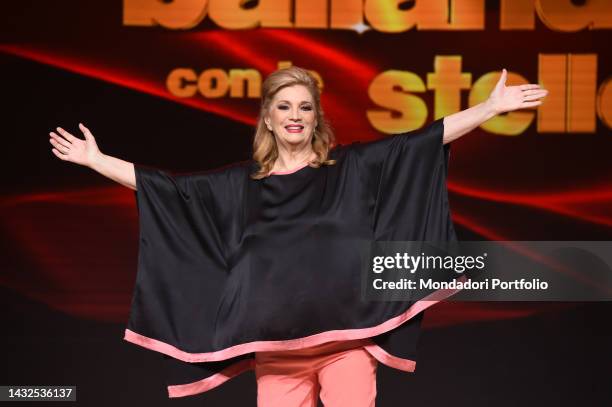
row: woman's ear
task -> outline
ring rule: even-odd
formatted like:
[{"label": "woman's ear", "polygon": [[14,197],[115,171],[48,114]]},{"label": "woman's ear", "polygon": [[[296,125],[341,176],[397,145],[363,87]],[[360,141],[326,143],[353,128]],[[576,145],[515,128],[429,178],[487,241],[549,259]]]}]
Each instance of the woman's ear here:
[{"label": "woman's ear", "polygon": [[264,121],[265,123],[268,129],[268,130],[272,131],[272,128],[270,124],[270,119],[266,117],[265,116]]}]

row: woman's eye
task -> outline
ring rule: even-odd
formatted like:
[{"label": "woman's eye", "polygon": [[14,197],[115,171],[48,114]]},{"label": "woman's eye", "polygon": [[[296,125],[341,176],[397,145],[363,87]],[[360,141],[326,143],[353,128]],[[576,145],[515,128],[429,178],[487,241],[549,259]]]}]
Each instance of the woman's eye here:
[{"label": "woman's eye", "polygon": [[[278,109],[283,110],[288,110],[290,107],[287,105],[280,105],[279,104]],[[301,106],[302,110],[306,111],[310,111],[312,110],[312,106]]]}]

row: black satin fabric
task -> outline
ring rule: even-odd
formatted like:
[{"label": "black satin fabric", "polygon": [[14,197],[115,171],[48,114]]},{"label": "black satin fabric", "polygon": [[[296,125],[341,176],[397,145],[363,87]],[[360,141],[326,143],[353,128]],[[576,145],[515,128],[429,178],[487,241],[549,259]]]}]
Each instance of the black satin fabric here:
[{"label": "black satin fabric", "polygon": [[[305,167],[292,173],[272,175],[262,180],[251,180],[248,175],[256,169],[253,162],[238,163],[218,170],[173,176],[163,171],[136,164],[137,198],[140,232],[138,271],[128,329],[190,353],[212,352],[255,341],[273,341],[300,338],[327,331],[374,327],[398,315],[413,305],[414,301],[368,302],[361,300],[361,284],[359,242],[363,240],[457,240],[450,216],[446,185],[447,165],[450,145],[442,146],[443,122],[440,118],[423,129],[371,142],[337,146],[329,153],[338,163],[320,168]],[[372,339],[390,354],[403,358],[414,359],[421,318],[421,313],[393,330]],[[172,384],[199,380],[216,373],[240,359],[254,356],[246,354],[228,360],[216,362],[190,363],[164,356],[172,371]]]}]

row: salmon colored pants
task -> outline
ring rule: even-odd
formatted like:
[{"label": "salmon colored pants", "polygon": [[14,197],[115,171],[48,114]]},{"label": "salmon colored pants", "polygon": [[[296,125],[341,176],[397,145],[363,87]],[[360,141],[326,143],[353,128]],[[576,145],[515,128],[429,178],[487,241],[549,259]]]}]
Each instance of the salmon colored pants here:
[{"label": "salmon colored pants", "polygon": [[370,339],[339,341],[326,343],[312,347],[296,350],[283,351],[255,352],[255,372],[257,381],[258,407],[316,407],[319,395],[325,407],[371,407],[375,405],[377,360],[370,355],[363,347]]}]

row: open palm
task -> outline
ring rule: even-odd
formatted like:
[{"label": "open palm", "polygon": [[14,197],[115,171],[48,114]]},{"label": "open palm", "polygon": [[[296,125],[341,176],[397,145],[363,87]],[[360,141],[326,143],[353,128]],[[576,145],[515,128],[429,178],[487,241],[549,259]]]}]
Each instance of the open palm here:
[{"label": "open palm", "polygon": [[57,157],[63,160],[90,167],[100,152],[94,137],[88,129],[80,122],[79,127],[85,138],[84,140],[76,137],[60,127],[56,127],[59,135],[50,131],[50,143],[55,147],[51,150]]},{"label": "open palm", "polygon": [[540,99],[544,97],[548,94],[547,90],[543,89],[537,84],[528,84],[513,86],[506,86],[507,70],[503,69],[499,80],[490,95],[488,101],[491,105],[497,114],[525,108],[538,106],[543,103]]}]

